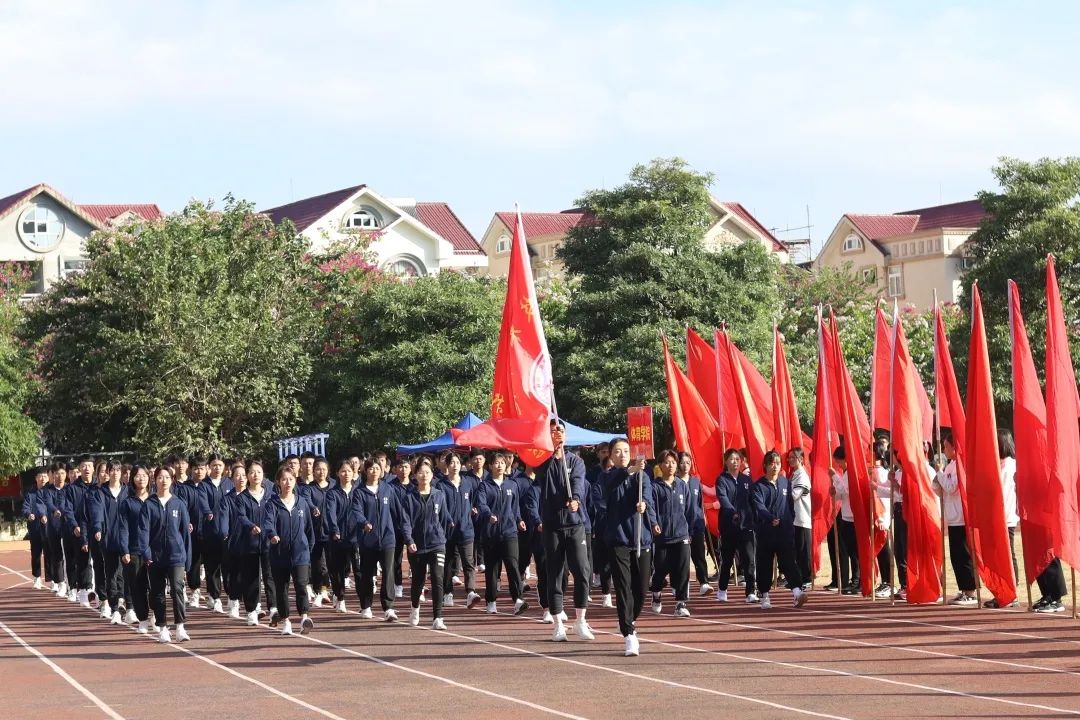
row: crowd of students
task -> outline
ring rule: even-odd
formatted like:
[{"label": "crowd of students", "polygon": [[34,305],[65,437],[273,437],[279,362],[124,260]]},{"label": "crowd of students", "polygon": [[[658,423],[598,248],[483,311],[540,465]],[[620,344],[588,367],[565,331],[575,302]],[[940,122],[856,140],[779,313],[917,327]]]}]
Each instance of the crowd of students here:
[{"label": "crowd of students", "polygon": [[[345,613],[351,584],[363,619],[373,619],[376,588],[382,621],[399,621],[395,604],[404,598],[403,561],[409,569],[408,623],[419,625],[422,603],[430,601],[433,629],[446,630],[443,608],[455,604],[458,587],[465,606],[496,614],[503,581],[515,615],[529,610],[527,581],[535,577],[536,600],[557,641],[566,641],[568,631],[587,641],[595,638],[585,617],[595,587],[600,607],[616,609],[626,655],[640,654],[636,623],[648,599],[653,613],[662,613],[665,589],[674,597],[674,616],[687,617],[691,567],[701,593],[727,603],[734,565],[744,581],[745,600],[769,610],[777,567],[796,607],[805,604],[811,581],[810,483],[801,450],[767,453],[761,477],[753,482],[742,453],[729,449],[711,506],[719,511],[719,541],[706,529],[704,494],[689,454],[664,450],[652,465],[630,457],[630,445],[621,438],[597,449],[596,463],[587,468],[581,457],[564,447],[564,427],[552,421],[553,456],[536,469],[523,465],[508,452],[471,452],[464,463],[456,452],[389,459],[385,453],[347,457],[334,464],[310,453],[285,458],[268,484],[261,461],[226,461],[219,456],[170,457],[157,466],[80,459],[76,468],[57,463],[36,472],[36,486],[26,494],[22,510],[29,522],[33,585],[97,610],[114,624],[130,624],[164,642],[187,641],[187,609],[203,607],[257,625],[264,620],[284,634],[313,630],[312,606]],[[841,562],[828,589],[856,592],[859,573],[841,450],[836,457],[835,495],[841,506],[835,551]],[[963,596],[967,591],[969,558],[956,571]],[[572,577],[574,620],[570,621],[563,598]],[[894,547],[903,588],[902,542]],[[476,570],[485,574],[484,595],[477,593]],[[883,486],[899,482],[898,473],[884,472]],[[707,558],[711,554],[720,572],[710,578]],[[165,610],[171,599],[172,631]]]}]

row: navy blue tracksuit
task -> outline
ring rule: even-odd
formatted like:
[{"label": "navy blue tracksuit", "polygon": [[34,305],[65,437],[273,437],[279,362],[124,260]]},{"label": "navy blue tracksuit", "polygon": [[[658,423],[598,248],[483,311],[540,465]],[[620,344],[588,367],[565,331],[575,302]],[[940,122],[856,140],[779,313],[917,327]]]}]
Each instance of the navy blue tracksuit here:
[{"label": "navy blue tracksuit", "polygon": [[455,566],[460,562],[462,569],[466,593],[475,591],[475,571],[473,561],[475,554],[475,524],[474,509],[476,505],[476,494],[481,482],[472,474],[462,474],[457,487],[448,479],[440,481],[434,486],[442,491],[446,499],[448,511],[454,526],[447,532],[446,557],[442,590],[443,594],[451,594],[453,589],[452,579]]},{"label": "navy blue tracksuit", "polygon": [[234,547],[239,558],[243,601],[247,613],[253,612],[258,604],[259,592],[259,579],[261,575],[268,604],[272,607],[276,596],[269,558],[267,539],[265,532],[253,534],[252,529],[258,526],[261,532],[264,519],[266,505],[274,495],[268,486],[262,485],[262,498],[256,499],[249,488],[235,496],[235,512],[233,516],[236,526],[230,526],[230,534],[236,534]]},{"label": "navy blue tracksuit", "polygon": [[261,527],[268,546],[268,556],[276,595],[272,606],[277,608],[279,619],[289,618],[288,584],[291,577],[293,583],[297,610],[302,616],[308,613],[308,598],[306,589],[310,580],[311,553],[315,540],[311,507],[305,498],[296,493],[295,488],[292,496],[293,504],[290,509],[280,497],[274,496],[265,504],[263,521]]},{"label": "navy blue tracksuit", "polygon": [[123,577],[119,553],[111,551],[109,537],[118,531],[118,509],[128,496],[128,487],[120,485],[115,496],[107,484],[86,492],[86,501],[90,547],[95,565],[94,570],[98,594],[106,597],[111,608],[115,611],[124,595]]},{"label": "navy blue tracksuit", "polygon": [[476,495],[481,539],[484,546],[485,568],[485,600],[490,603],[496,601],[496,589],[502,566],[505,566],[511,598],[516,601],[522,596],[522,574],[518,565],[520,555],[518,546],[519,526],[521,522],[519,484],[511,478],[503,478],[498,484],[489,476],[482,484]]},{"label": "navy blue tracksuit", "polygon": [[130,493],[117,507],[115,532],[109,532],[106,549],[122,558],[128,555],[128,563],[121,562],[126,595],[130,596],[133,608],[139,621],[146,621],[149,616],[149,578],[146,565],[139,551],[139,523],[145,501]]},{"label": "navy blue tracksuit", "polygon": [[657,516],[662,532],[655,538],[654,567],[650,589],[655,594],[663,590],[665,577],[669,577],[677,603],[685,603],[688,599],[689,586],[690,538],[688,518],[693,516],[693,501],[688,484],[674,477],[670,486],[661,479],[652,483]]},{"label": "navy blue tracksuit", "polygon": [[207,476],[198,486],[199,497],[198,506],[202,514],[199,540],[201,544],[201,554],[205,569],[207,591],[211,600],[219,600],[221,595],[224,571],[225,539],[221,534],[218,518],[228,512],[227,496],[234,486],[229,479],[222,477],[216,486],[211,478]]},{"label": "navy blue tracksuit", "polygon": [[[81,479],[65,486],[62,491],[62,503],[64,524],[63,541],[63,550],[69,587],[78,590],[90,590],[93,581],[89,562],[88,525],[85,510],[85,495],[90,486]],[[77,527],[79,534],[75,533]]]},{"label": "navy blue tracksuit", "polygon": [[185,621],[184,588],[186,571],[191,565],[191,542],[189,529],[190,521],[186,504],[174,495],[163,504],[158,496],[152,496],[142,505],[138,533],[139,545],[138,554],[148,566],[150,593],[150,604],[158,624],[162,626],[166,624],[165,588],[167,580],[171,590],[174,623],[182,625]]},{"label": "navy blue tracksuit", "polygon": [[725,471],[717,479],[715,487],[718,501],[720,505],[721,566],[719,570],[719,589],[727,591],[736,553],[738,553],[740,569],[745,579],[745,592],[747,596],[755,592],[756,558],[756,537],[754,531],[754,521],[750,503],[752,482],[748,473],[742,473],[736,478]]},{"label": "navy blue tracksuit", "polygon": [[[598,481],[604,490],[606,508],[605,539],[611,549],[612,570],[620,630],[624,637],[635,633],[635,623],[641,612],[652,572],[653,527],[658,524],[655,507],[653,484],[645,473],[630,475],[625,468],[613,468],[601,473]],[[646,508],[644,516],[637,512],[639,494]],[[637,553],[639,537],[641,553]]]},{"label": "navy blue tracksuit", "polygon": [[21,508],[21,513],[28,522],[28,532],[31,549],[31,568],[33,577],[42,578],[42,559],[45,558],[45,580],[53,580],[47,557],[47,546],[46,529],[48,513],[44,498],[43,491],[47,485],[40,488],[34,487],[27,491],[24,496]]},{"label": "navy blue tracksuit", "polygon": [[393,608],[394,596],[393,570],[394,556],[400,519],[399,494],[395,487],[386,482],[380,482],[375,489],[363,484],[353,489],[350,510],[356,529],[356,544],[359,549],[359,574],[357,578],[356,588],[362,609],[370,608],[373,602],[374,592],[373,588],[378,566],[383,565],[383,582],[380,588],[380,603],[384,612]]},{"label": "navy blue tracksuit", "polygon": [[773,562],[775,558],[790,588],[801,587],[803,580],[794,555],[795,534],[794,529],[794,508],[790,482],[785,476],[779,475],[774,484],[763,477],[754,484],[751,499],[757,530],[757,585],[759,594],[769,592],[773,581]]},{"label": "navy blue tracksuit", "polygon": [[[568,568],[574,579],[574,609],[586,609],[592,574],[588,559],[588,542],[585,531],[586,501],[587,497],[584,462],[574,453],[566,450],[562,459],[551,457],[535,470],[539,487],[538,506],[542,525],[550,611],[554,615],[564,611],[565,572]],[[575,500],[579,506],[577,511],[572,511],[568,505]]]},{"label": "navy blue tracksuit", "polygon": [[426,574],[429,575],[432,586],[432,602],[434,619],[442,616],[442,592],[444,577],[446,537],[452,526],[453,521],[448,514],[446,497],[440,489],[432,486],[428,494],[421,494],[416,485],[412,483],[401,504],[401,530],[406,546],[414,545],[417,550],[408,552],[412,576],[410,591],[411,606],[418,608]]}]

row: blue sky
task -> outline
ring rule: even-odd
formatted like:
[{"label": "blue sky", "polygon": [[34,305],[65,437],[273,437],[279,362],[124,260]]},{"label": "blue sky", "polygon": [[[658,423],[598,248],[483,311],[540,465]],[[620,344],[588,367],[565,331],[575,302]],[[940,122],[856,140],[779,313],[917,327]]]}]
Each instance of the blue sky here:
[{"label": "blue sky", "polygon": [[716,176],[715,195],[743,202],[769,227],[803,225],[808,204],[818,244],[845,212],[890,212],[967,198],[994,185],[990,169],[1000,155],[1034,158],[1080,153],[1080,64],[1076,52],[1080,7],[1074,3],[935,2],[878,3],[410,2],[361,1],[144,3],[136,0],[3,3],[0,25],[0,128],[7,140],[0,172],[0,197],[43,180],[78,202],[157,202],[168,211],[230,192],[265,207],[363,182],[385,195],[449,201],[478,237],[494,213],[520,202],[525,210],[564,210],[587,188],[618,185],[634,163],[676,154]]}]

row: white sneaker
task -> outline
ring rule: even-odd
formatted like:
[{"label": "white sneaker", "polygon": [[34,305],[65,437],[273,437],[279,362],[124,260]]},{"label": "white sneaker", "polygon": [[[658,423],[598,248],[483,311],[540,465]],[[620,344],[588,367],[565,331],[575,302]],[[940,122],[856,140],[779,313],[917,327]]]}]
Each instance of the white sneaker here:
[{"label": "white sneaker", "polygon": [[529,567],[525,569],[524,578],[525,580],[529,580],[534,578],[534,576],[532,572],[531,567]]},{"label": "white sneaker", "polygon": [[311,604],[315,607],[323,607],[323,602],[329,599],[325,594],[320,592],[319,594],[314,594],[311,600]]},{"label": "white sneaker", "polygon": [[362,610],[360,614],[361,619],[372,619],[373,617],[372,609],[369,607]]},{"label": "white sneaker", "polygon": [[473,591],[468,593],[466,600],[466,609],[472,609],[477,602],[481,600],[481,596],[477,593]]},{"label": "white sneaker", "polygon": [[269,613],[271,617],[275,616],[279,616],[279,612],[277,607],[271,607]]},{"label": "white sneaker", "polygon": [[514,604],[513,615],[520,615],[527,611],[529,607],[528,603],[522,598],[518,598]]},{"label": "white sneaker", "polygon": [[637,656],[640,654],[640,645],[635,632],[633,634],[626,636],[624,640],[624,656],[628,657]]},{"label": "white sneaker", "polygon": [[240,604],[238,600],[234,600],[230,602],[229,616],[236,619],[240,619]]},{"label": "white sneaker", "polygon": [[249,626],[257,626],[259,623],[258,615],[257,611],[253,611],[248,613],[246,617],[246,624]]},{"label": "white sneaker", "polygon": [[190,596],[189,589],[185,586],[182,591],[184,605],[188,605],[190,600]]},{"label": "white sneaker", "polygon": [[477,566],[477,571],[481,573],[485,572],[486,568],[485,564],[482,563]]},{"label": "white sneaker", "polygon": [[282,623],[282,627],[281,634],[285,636],[293,635],[292,625],[290,619],[286,618]]},{"label": "white sneaker", "polygon": [[601,605],[604,608],[614,608],[615,606],[612,600],[612,597],[610,593],[603,595]]},{"label": "white sneaker", "polygon": [[424,603],[430,602],[427,596],[426,588],[423,588],[420,597],[419,602]]},{"label": "white sneaker", "polygon": [[398,622],[398,617],[394,609],[387,609],[384,614],[384,622]]},{"label": "white sneaker", "polygon": [[545,610],[541,621],[546,624],[550,624],[554,623],[554,618],[549,610]]},{"label": "white sneaker", "polygon": [[399,599],[403,598],[403,585],[394,585],[394,598]]},{"label": "white sneaker", "polygon": [[760,602],[761,609],[765,610],[769,610],[772,606],[770,597],[768,592],[761,595]]},{"label": "white sneaker", "polygon": [[728,602],[728,592],[725,588],[725,590],[716,590],[716,600],[719,602]]},{"label": "white sneaker", "polygon": [[595,636],[591,630],[585,618],[580,618],[575,621],[573,627],[574,633],[585,640],[594,640]]},{"label": "white sneaker", "polygon": [[684,603],[677,603],[674,615],[677,617],[690,617],[691,613]]},{"label": "white sneaker", "polygon": [[410,609],[409,623],[413,626],[418,626],[420,618],[420,611],[418,607]]},{"label": "white sneaker", "polygon": [[663,606],[660,597],[661,597],[659,593],[654,593],[651,605],[652,612],[658,615],[662,613]]},{"label": "white sneaker", "polygon": [[38,590],[42,589],[43,585],[42,581],[40,577],[36,577],[33,584],[33,588]]},{"label": "white sneaker", "polygon": [[432,630],[446,631],[447,627],[445,623],[442,618],[435,618],[432,625]]},{"label": "white sneaker", "polygon": [[100,610],[99,614],[101,618],[106,619],[110,619],[112,615],[112,609],[107,601],[100,604]]},{"label": "white sneaker", "polygon": [[262,608],[262,606],[261,602],[257,602],[255,610],[256,613],[261,617],[265,614]]},{"label": "white sneaker", "polygon": [[349,576],[344,579],[344,587],[347,589],[352,587],[352,580]]},{"label": "white sneaker", "polygon": [[562,622],[557,622],[553,633],[552,640],[555,642],[565,642],[567,639],[566,629]]},{"label": "white sneaker", "polygon": [[705,583],[700,586],[699,593],[704,596],[712,592],[712,588],[709,583]]},{"label": "white sneaker", "polygon": [[599,588],[601,584],[599,574],[593,573],[591,577],[590,587],[595,588]]},{"label": "white sneaker", "polygon": [[163,643],[172,643],[172,638],[170,632],[167,627],[163,627],[160,631],[158,638],[158,642]]},{"label": "white sneaker", "polygon": [[218,599],[215,599],[212,607],[212,611],[219,613],[224,613],[223,605],[219,597]]},{"label": "white sneaker", "polygon": [[200,590],[196,589],[190,595],[188,605],[193,608],[197,608],[201,607],[201,595]]},{"label": "white sneaker", "polygon": [[184,624],[178,624],[176,627],[176,638],[178,642],[190,641],[190,637],[186,631]]},{"label": "white sneaker", "polygon": [[454,598],[452,593],[446,593],[443,597],[443,607],[450,607],[454,606]]},{"label": "white sneaker", "polygon": [[137,633],[142,634],[148,634],[150,625],[149,620],[145,620],[138,623]]},{"label": "white sneaker", "polygon": [[489,614],[497,614],[497,609],[496,602],[488,602],[486,606],[485,612]]},{"label": "white sneaker", "polygon": [[89,602],[86,590],[73,590],[69,595],[69,601],[76,602],[83,607],[89,607]]},{"label": "white sneaker", "polygon": [[134,610],[128,610],[125,617],[125,622],[128,624],[134,623],[138,621],[137,615]]},{"label": "white sneaker", "polygon": [[311,585],[307,585],[305,588],[308,598],[309,603],[314,603],[316,599],[316,594],[313,589]]},{"label": "white sneaker", "polygon": [[123,617],[121,613],[117,610],[112,613],[110,622],[114,625],[120,625],[124,624]]},{"label": "white sneaker", "polygon": [[751,593],[746,596],[746,604],[754,604],[760,602],[758,597],[755,593]]},{"label": "white sneaker", "polygon": [[347,613],[346,603],[344,599],[339,599],[335,607],[335,610],[340,613]]},{"label": "white sneaker", "polygon": [[568,621],[568,617],[565,611],[561,611],[555,616],[559,621],[564,623]]},{"label": "white sneaker", "polygon": [[792,589],[793,597],[793,603],[796,608],[803,606],[806,602],[808,598],[808,594],[800,586]]},{"label": "white sneaker", "polygon": [[455,574],[452,578],[452,586],[460,586],[464,585],[463,579]]},{"label": "white sneaker", "polygon": [[302,635],[306,635],[312,630],[314,626],[313,622],[307,614],[304,614],[301,619],[301,629],[300,631]]}]

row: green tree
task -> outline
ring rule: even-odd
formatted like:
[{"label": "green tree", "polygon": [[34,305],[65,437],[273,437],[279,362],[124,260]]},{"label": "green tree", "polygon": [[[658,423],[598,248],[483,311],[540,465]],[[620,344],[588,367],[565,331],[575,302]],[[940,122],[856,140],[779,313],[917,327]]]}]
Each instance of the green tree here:
[{"label": "green tree", "polygon": [[313,376],[306,395],[305,427],[310,431],[327,431],[335,453],[418,442],[443,433],[469,410],[487,418],[505,284],[451,272],[406,281],[380,272],[355,251],[347,249],[320,263],[321,275],[318,282],[322,323]]},{"label": "green tree", "polygon": [[682,358],[684,329],[687,324],[708,335],[725,319],[730,325],[733,338],[757,361],[768,356],[771,325],[779,312],[778,263],[758,243],[746,243],[713,251],[705,247],[704,235],[713,222],[708,188],[713,176],[692,170],[682,159],[659,159],[633,169],[626,184],[610,190],[588,190],[577,203],[592,219],[572,229],[558,255],[565,267],[572,290],[563,330],[552,339],[554,371],[561,411],[574,420],[609,429],[624,428],[626,407],[651,403],[666,426],[667,402],[661,362],[660,333],[668,335],[675,354]]},{"label": "green tree", "polygon": [[87,270],[59,283],[30,308],[24,334],[39,348],[38,372],[44,383],[32,406],[42,424],[47,445],[55,451],[133,450],[150,456],[202,448],[244,453],[264,452],[273,440],[296,430],[300,419],[299,395],[310,374],[313,319],[310,278],[314,268],[306,257],[307,245],[291,225],[275,226],[249,204],[227,197],[222,212],[195,202],[180,213],[156,222],[135,224],[93,235],[86,241]]},{"label": "green tree", "polygon": [[39,450],[40,428],[26,412],[28,403],[35,391],[30,376],[31,363],[25,346],[16,339],[15,332],[22,315],[18,300],[26,285],[29,276],[25,268],[14,263],[0,263],[0,476],[12,475],[27,468]]},{"label": "green tree", "polygon": [[[970,308],[972,284],[977,281],[981,293],[999,411],[1011,413],[1011,365],[1007,297],[1007,280],[1017,281],[1036,366],[1041,374],[1044,367],[1046,306],[1045,295],[1046,255],[1054,254],[1066,320],[1072,331],[1072,350],[1075,365],[1080,361],[1080,231],[1080,156],[1027,162],[1004,157],[994,171],[1001,190],[980,192],[977,196],[990,215],[971,237],[966,246],[973,265],[963,278],[963,291],[960,306]],[[967,334],[962,326],[953,336],[954,358],[959,366],[966,364]]]}]

